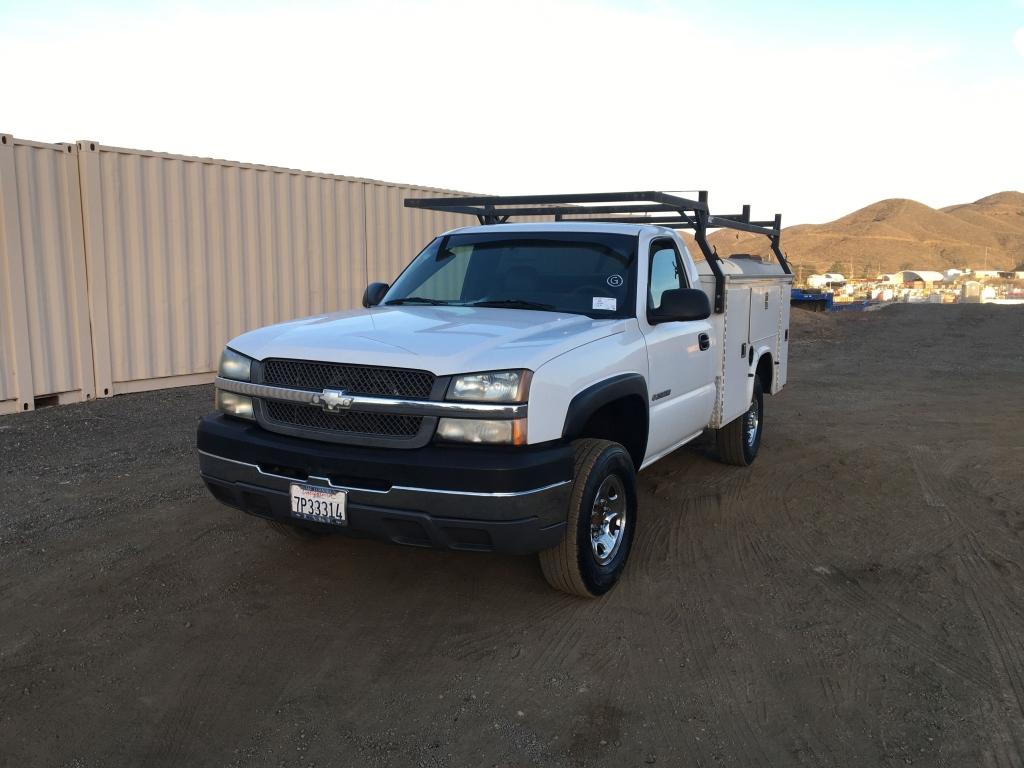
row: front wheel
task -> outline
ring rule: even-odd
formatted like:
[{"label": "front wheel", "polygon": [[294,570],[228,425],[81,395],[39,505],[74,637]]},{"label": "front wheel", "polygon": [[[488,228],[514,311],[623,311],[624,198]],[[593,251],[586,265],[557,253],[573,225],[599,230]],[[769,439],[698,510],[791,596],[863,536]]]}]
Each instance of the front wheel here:
[{"label": "front wheel", "polygon": [[745,413],[720,429],[716,430],[716,434],[719,457],[725,463],[740,466],[749,466],[755,459],[759,449],[764,422],[763,399],[763,390],[759,378],[755,377],[750,405]]},{"label": "front wheel", "polygon": [[636,531],[637,507],[635,469],[630,455],[622,445],[607,440],[583,439],[575,443],[575,470],[564,539],[555,547],[541,552],[539,556],[544,577],[554,589],[578,596],[590,598],[604,594],[615,585],[625,568]]}]

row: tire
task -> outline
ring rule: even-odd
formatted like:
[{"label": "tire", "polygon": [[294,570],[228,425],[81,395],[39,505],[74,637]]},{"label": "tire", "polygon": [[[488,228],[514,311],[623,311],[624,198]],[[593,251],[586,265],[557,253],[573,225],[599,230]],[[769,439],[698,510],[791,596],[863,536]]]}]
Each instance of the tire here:
[{"label": "tire", "polygon": [[[539,558],[544,577],[554,589],[580,597],[593,598],[605,594],[616,584],[626,566],[635,534],[637,518],[636,473],[631,457],[622,445],[607,440],[583,439],[574,443],[575,453],[575,468],[565,536],[557,546],[541,552]],[[595,511],[598,506],[603,516],[603,536],[597,537],[592,525]]]},{"label": "tire", "polygon": [[300,540],[309,542],[317,540],[323,537],[323,533],[307,528],[273,520],[265,520],[266,524],[276,533],[294,540]]},{"label": "tire", "polygon": [[[748,411],[716,431],[717,445],[720,459],[723,463],[739,466],[749,466],[755,459],[758,453],[764,424],[763,391],[760,379],[755,376],[751,401]],[[752,435],[750,431],[752,419],[756,419]]]}]

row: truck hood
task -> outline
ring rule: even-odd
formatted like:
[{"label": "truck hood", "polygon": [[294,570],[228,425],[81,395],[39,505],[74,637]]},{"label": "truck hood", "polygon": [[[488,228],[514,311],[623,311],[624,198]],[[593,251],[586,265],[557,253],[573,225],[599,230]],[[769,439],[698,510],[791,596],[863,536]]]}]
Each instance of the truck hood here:
[{"label": "truck hood", "polygon": [[230,347],[255,359],[284,358],[423,369],[438,375],[516,368],[536,369],[548,361],[576,347],[625,330],[623,319],[593,319],[582,315],[501,308],[426,306],[398,306],[358,310],[320,315],[261,328],[241,335],[228,343]]}]

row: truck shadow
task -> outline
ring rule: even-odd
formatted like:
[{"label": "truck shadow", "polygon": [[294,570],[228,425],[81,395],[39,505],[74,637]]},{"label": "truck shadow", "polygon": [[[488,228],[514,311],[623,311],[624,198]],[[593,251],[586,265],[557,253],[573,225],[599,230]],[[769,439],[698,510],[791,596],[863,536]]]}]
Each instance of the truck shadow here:
[{"label": "truck shadow", "polygon": [[[275,573],[276,594],[284,600],[310,590],[323,590],[325,595],[340,594],[342,600],[351,601],[356,594],[372,595],[378,607],[390,602],[406,606],[411,592],[440,610],[442,603],[433,597],[439,594],[455,599],[461,607],[477,607],[515,595],[518,601],[538,599],[547,604],[588,604],[553,591],[543,579],[536,557],[440,550],[400,545],[354,536],[332,536],[310,542],[286,540],[247,518],[247,535],[253,542],[254,570]],[[638,530],[633,561],[640,559],[680,521],[680,509],[687,500],[736,492],[746,481],[744,471],[715,461],[713,440],[702,438],[658,462],[638,476],[641,523]],[[614,591],[629,591],[628,579]],[[631,561],[630,570],[645,568]]]}]

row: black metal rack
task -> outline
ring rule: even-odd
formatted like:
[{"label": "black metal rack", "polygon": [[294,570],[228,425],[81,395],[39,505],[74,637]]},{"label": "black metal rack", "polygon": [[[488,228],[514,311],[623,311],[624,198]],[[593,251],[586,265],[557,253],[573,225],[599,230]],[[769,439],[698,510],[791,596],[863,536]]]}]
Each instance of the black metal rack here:
[{"label": "black metal rack", "polygon": [[655,225],[675,229],[693,229],[695,239],[716,278],[715,299],[715,313],[721,313],[724,307],[724,274],[721,268],[721,259],[707,241],[707,229],[729,228],[769,237],[772,251],[785,273],[792,274],[791,267],[780,249],[781,214],[776,214],[772,220],[752,221],[750,217],[750,205],[744,205],[740,214],[714,216],[710,214],[707,191],[699,191],[697,201],[662,191],[539,195],[427,198],[406,198],[405,207],[476,216],[482,225],[507,223],[511,217],[553,216],[556,221],[569,222],[577,221]]}]

